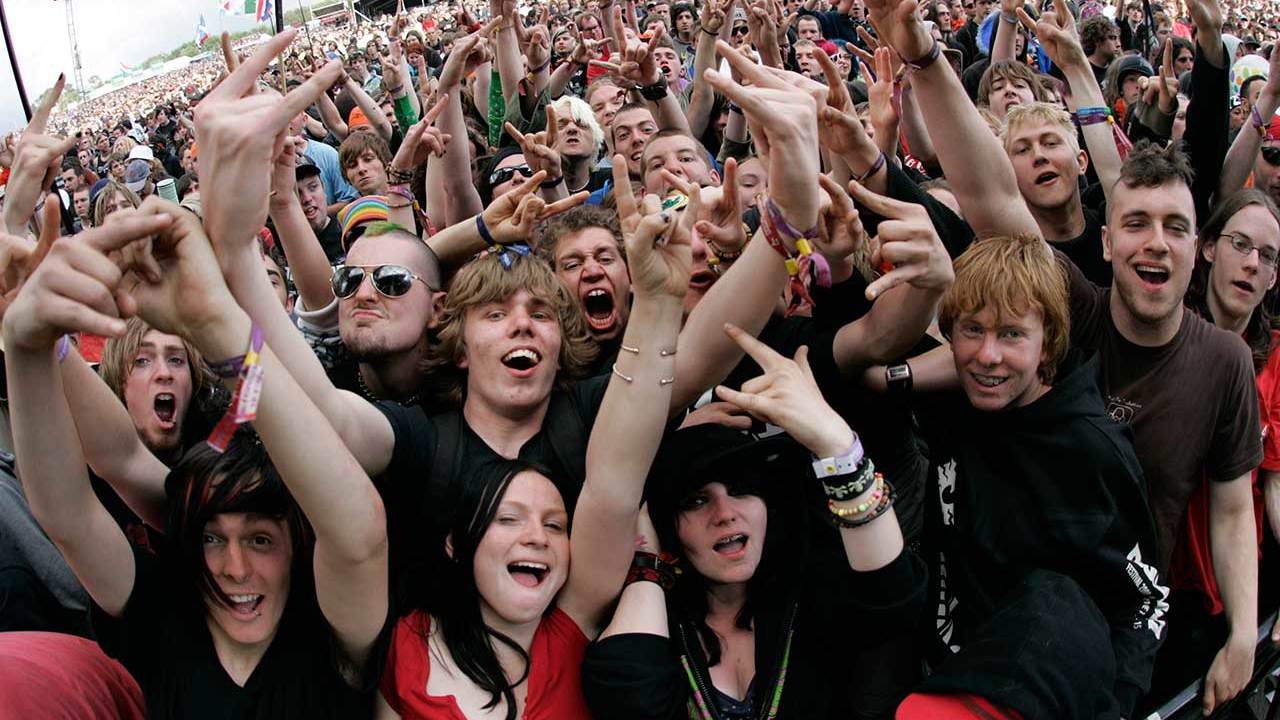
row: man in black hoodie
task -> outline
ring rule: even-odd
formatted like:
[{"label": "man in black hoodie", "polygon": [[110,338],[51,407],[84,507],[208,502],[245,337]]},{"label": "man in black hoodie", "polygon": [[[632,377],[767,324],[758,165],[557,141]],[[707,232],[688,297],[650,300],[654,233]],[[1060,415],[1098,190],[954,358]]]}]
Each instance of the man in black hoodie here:
[{"label": "man in black hoodie", "polygon": [[935,566],[931,574],[937,602],[937,670],[919,689],[931,695],[973,694],[1028,717],[1089,718],[1128,716],[1147,683],[1162,632],[1167,593],[1148,561],[1156,554],[1156,533],[1143,491],[1142,474],[1128,429],[1109,419],[1097,386],[1098,358],[1068,353],[1069,309],[1065,274],[1037,237],[999,237],[974,243],[955,263],[956,282],[940,308],[939,327],[952,343],[956,369],[966,398],[943,403],[922,418],[934,468],[924,554]]}]

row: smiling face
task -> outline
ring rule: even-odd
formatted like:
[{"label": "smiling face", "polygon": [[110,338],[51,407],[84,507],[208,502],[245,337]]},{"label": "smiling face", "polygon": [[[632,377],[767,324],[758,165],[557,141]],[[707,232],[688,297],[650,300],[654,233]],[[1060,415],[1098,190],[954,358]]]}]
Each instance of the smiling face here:
[{"label": "smiling face", "polygon": [[762,559],[768,522],[767,506],[762,498],[731,488],[720,482],[710,482],[680,502],[676,522],[676,529],[683,556],[697,572],[713,585],[747,583],[754,575]]},{"label": "smiling face", "polygon": [[193,382],[186,349],[179,337],[151,330],[143,335],[137,354],[130,365],[125,381],[123,392],[126,407],[140,438],[148,449],[157,454],[168,455],[178,448],[185,415],[191,401]]},{"label": "smiling face", "polygon": [[546,401],[552,390],[559,368],[561,329],[556,312],[550,303],[520,289],[506,300],[476,305],[465,310],[463,355],[457,365],[467,370],[467,403],[480,402],[497,411],[517,413],[531,411]]},{"label": "smiling face", "polygon": [[494,618],[511,625],[538,622],[567,579],[570,560],[568,517],[562,497],[552,482],[535,471],[523,471],[512,479],[488,527],[476,548],[473,569],[477,589],[481,598],[481,612],[490,626],[499,625]]},{"label": "smiling face", "polygon": [[1084,152],[1074,147],[1074,137],[1068,138],[1066,130],[1059,125],[1035,118],[1029,118],[1009,128],[1006,150],[1013,165],[1019,188],[1025,201],[1034,208],[1050,209],[1059,208],[1078,196],[1079,190],[1077,179],[1087,169],[1087,157]]},{"label": "smiling face", "polygon": [[579,299],[589,332],[598,340],[611,340],[621,336],[629,316],[631,293],[628,271],[618,246],[618,241],[608,229],[600,227],[591,227],[560,236],[555,245],[555,271],[573,295]]},{"label": "smiling face", "polygon": [[1044,333],[1042,315],[1038,309],[1030,309],[1012,317],[1000,317],[995,307],[987,306],[978,312],[961,314],[955,320],[951,329],[951,339],[956,369],[963,389],[974,408],[989,412],[1027,405],[1049,390],[1041,381],[1039,374],[1040,365],[1044,358]]},{"label": "smiling face", "polygon": [[[1249,316],[1262,301],[1264,296],[1276,283],[1276,269],[1274,265],[1262,260],[1262,253],[1274,258],[1280,250],[1280,228],[1274,216],[1261,205],[1249,205],[1236,212],[1227,222],[1216,239],[1205,244],[1202,251],[1205,260],[1212,264],[1209,278],[1208,303],[1215,317],[1229,322]],[[1252,245],[1254,249],[1242,253],[1235,245]]]},{"label": "smiling face", "polygon": [[1116,325],[1154,327],[1180,320],[1182,304],[1194,262],[1194,202],[1189,189],[1184,182],[1170,181],[1158,187],[1129,187],[1122,181],[1117,183],[1109,218],[1103,233],[1104,257],[1112,264],[1114,296],[1111,305]]},{"label": "smiling face", "polygon": [[275,635],[286,606],[290,590],[293,552],[288,524],[282,519],[251,513],[221,513],[214,516],[204,527],[204,557],[210,573],[220,589],[233,603],[229,607],[206,597],[207,621],[211,634],[233,644],[252,648],[269,644]]},{"label": "smiling face", "polygon": [[408,293],[398,297],[387,297],[374,288],[371,275],[374,267],[390,264],[406,267],[421,278],[430,278],[430,269],[425,267],[422,254],[405,239],[398,237],[361,237],[352,246],[345,260],[347,265],[365,267],[366,273],[355,294],[339,301],[339,329],[341,338],[354,357],[361,360],[371,360],[408,352],[425,342],[427,331],[436,325],[434,306],[436,295],[423,279],[414,279]]},{"label": "smiling face", "polygon": [[619,113],[614,117],[612,130],[615,152],[622,154],[626,158],[628,173],[633,178],[639,178],[641,174],[641,161],[645,145],[650,137],[657,132],[658,128],[652,113],[648,108],[636,107]]}]

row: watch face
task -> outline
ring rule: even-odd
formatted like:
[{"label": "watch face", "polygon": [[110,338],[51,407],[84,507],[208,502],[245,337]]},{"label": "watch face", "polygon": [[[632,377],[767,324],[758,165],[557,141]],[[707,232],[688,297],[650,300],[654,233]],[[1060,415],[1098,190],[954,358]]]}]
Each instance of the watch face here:
[{"label": "watch face", "polygon": [[887,377],[890,382],[904,380],[910,377],[910,370],[908,365],[898,365],[887,368]]}]

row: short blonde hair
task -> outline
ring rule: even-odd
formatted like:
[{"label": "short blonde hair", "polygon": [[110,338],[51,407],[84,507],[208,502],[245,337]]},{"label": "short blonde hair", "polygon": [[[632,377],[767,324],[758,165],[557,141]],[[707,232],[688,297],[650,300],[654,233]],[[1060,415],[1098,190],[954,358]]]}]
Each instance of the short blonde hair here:
[{"label": "short blonde hair", "polygon": [[592,142],[598,156],[600,147],[604,142],[604,132],[597,121],[590,105],[575,96],[565,95],[550,104],[554,109],[558,118],[567,117],[586,128],[590,134]]},{"label": "short blonde hair", "polygon": [[1043,326],[1043,357],[1037,372],[1043,383],[1052,383],[1059,364],[1066,355],[1070,333],[1069,305],[1065,273],[1055,256],[1043,240],[1035,235],[993,237],[976,241],[954,261],[955,282],[942,301],[938,323],[943,336],[950,342],[956,321],[962,316],[975,314],[988,307],[994,308],[1000,318],[1014,317],[1034,310],[1040,313]]},{"label": "short blonde hair", "polygon": [[504,267],[497,254],[487,252],[463,266],[451,280],[439,318],[438,342],[432,346],[424,365],[424,370],[435,378],[447,402],[460,406],[465,396],[466,374],[459,366],[465,352],[466,314],[472,308],[490,303],[502,302],[523,290],[549,305],[555,313],[562,334],[558,357],[559,371],[556,383],[562,387],[584,374],[598,353],[598,348],[588,332],[577,301],[546,262],[534,255],[520,255],[508,250],[511,268]]},{"label": "short blonde hair", "polygon": [[1038,102],[1014,106],[1009,109],[1000,130],[1000,139],[1007,154],[1010,149],[1011,140],[1016,130],[1023,126],[1037,122],[1061,128],[1064,139],[1074,152],[1078,153],[1080,149],[1075,128],[1069,113],[1052,103]]}]

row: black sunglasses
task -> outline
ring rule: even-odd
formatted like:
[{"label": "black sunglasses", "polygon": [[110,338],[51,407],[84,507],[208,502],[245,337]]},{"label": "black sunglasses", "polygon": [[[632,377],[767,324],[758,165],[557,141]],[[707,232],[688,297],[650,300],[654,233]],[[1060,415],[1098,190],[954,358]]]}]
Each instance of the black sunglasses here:
[{"label": "black sunglasses", "polygon": [[731,35],[745,35],[749,33],[749,26],[745,25],[738,25],[731,28]]},{"label": "black sunglasses", "polygon": [[349,298],[357,292],[369,270],[372,283],[375,290],[384,296],[391,298],[401,297],[410,291],[414,280],[422,280],[430,291],[430,285],[403,266],[391,264],[374,266],[345,265],[334,272],[331,283],[335,296],[340,299]]},{"label": "black sunglasses", "polygon": [[525,165],[511,166],[494,170],[489,177],[489,182],[490,186],[496,186],[509,181],[518,171],[523,177],[528,178],[533,176],[534,172],[526,163]]},{"label": "black sunglasses", "polygon": [[1269,164],[1275,166],[1280,166],[1280,146],[1268,146],[1261,148],[1261,153],[1265,161]]}]

